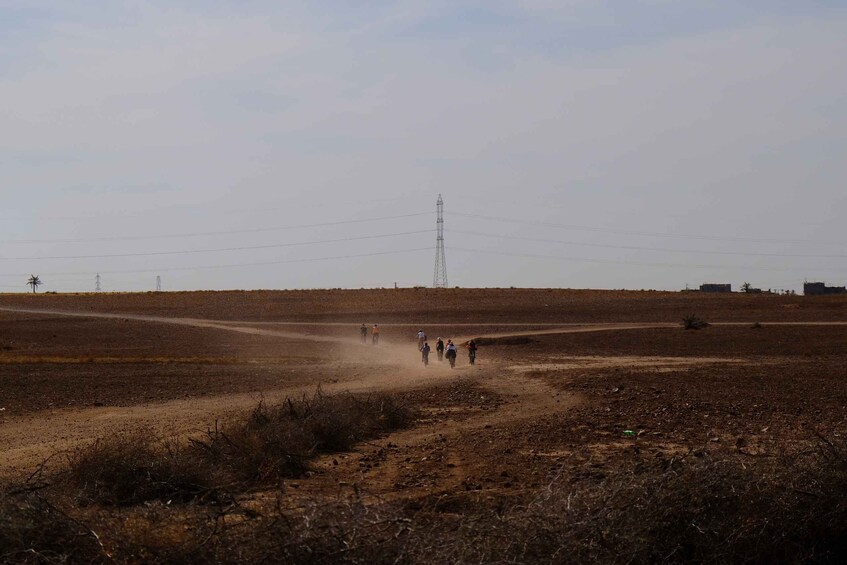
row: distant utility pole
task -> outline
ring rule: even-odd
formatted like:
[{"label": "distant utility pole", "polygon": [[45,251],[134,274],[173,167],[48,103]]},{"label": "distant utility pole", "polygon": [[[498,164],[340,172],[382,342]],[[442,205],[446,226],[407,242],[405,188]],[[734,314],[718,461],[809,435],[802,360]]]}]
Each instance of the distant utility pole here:
[{"label": "distant utility pole", "polygon": [[433,286],[435,288],[448,288],[448,283],[446,269],[446,262],[444,246],[444,227],[443,210],[444,202],[440,193],[437,200],[437,234],[436,251]]},{"label": "distant utility pole", "polygon": [[101,284],[101,277],[99,273],[97,273],[95,279],[95,292],[100,292],[102,291]]},{"label": "distant utility pole", "polygon": [[159,292],[162,290],[161,281],[161,276],[157,276],[156,279],[156,291]]}]

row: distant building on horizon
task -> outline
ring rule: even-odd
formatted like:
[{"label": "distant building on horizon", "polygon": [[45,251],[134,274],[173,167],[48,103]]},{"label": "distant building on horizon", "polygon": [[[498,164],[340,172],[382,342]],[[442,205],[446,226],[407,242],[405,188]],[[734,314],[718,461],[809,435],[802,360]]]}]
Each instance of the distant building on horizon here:
[{"label": "distant building on horizon", "polygon": [[704,283],[700,285],[700,292],[719,293],[731,293],[732,291],[731,284]]},{"label": "distant building on horizon", "polygon": [[828,286],[823,282],[806,282],[804,285],[804,295],[828,295],[847,294],[847,287],[843,286]]}]

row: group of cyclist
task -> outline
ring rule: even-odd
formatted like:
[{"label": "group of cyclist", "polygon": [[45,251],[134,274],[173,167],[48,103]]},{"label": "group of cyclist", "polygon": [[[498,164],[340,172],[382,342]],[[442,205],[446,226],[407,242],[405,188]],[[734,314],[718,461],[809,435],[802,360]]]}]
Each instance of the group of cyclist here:
[{"label": "group of cyclist", "polygon": [[[446,343],[438,336],[435,347],[439,363],[446,357],[452,369],[455,365],[458,354],[458,348],[449,338]],[[368,340],[368,334],[370,334],[372,346],[379,345],[380,329],[376,323],[369,329],[367,325],[363,323],[360,328],[360,338],[362,344],[366,344]],[[429,363],[429,355],[431,351],[431,347],[427,342],[427,337],[422,329],[417,333],[418,345],[418,349],[421,353],[423,362],[426,367]],[[468,351],[469,364],[474,365],[477,351],[477,346],[474,340],[471,340],[464,345]]]},{"label": "group of cyclist", "polygon": [[[438,336],[435,347],[439,363],[446,357],[451,367],[455,367],[456,360],[458,353],[458,349],[451,339],[447,339],[446,345],[442,338]],[[429,355],[431,351],[431,347],[426,340],[426,335],[422,329],[417,333],[418,343],[418,348],[422,355],[422,362],[426,367],[429,363]],[[468,350],[469,360],[471,365],[475,364],[477,346],[474,340],[471,340],[465,345]]]},{"label": "group of cyclist", "polygon": [[373,324],[372,328],[369,330],[367,326],[363,323],[360,328],[361,343],[363,344],[367,343],[367,338],[369,331],[371,335],[371,341],[373,345],[377,345],[379,342],[380,330],[378,324]]}]

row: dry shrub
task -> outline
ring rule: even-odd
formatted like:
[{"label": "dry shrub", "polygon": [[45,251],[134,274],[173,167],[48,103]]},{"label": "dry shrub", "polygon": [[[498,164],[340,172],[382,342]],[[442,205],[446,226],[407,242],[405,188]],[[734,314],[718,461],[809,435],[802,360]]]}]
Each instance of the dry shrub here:
[{"label": "dry shrub", "polygon": [[415,524],[402,552],[411,562],[506,562],[693,563],[843,563],[847,554],[847,465],[840,453],[823,454],[811,465],[787,466],[758,473],[733,459],[692,458],[683,461],[658,459],[649,466],[640,465],[611,474],[600,480],[584,479],[572,483],[554,482],[544,494],[530,504],[514,506],[506,510],[479,508],[474,515],[451,520],[447,515],[426,524]]},{"label": "dry shrub", "polygon": [[308,461],[320,452],[334,452],[348,450],[356,443],[384,432],[408,426],[416,417],[415,411],[399,402],[392,396],[383,394],[360,398],[350,394],[331,396],[318,389],[312,396],[295,401],[289,399],[280,405],[270,406],[262,402],[240,423],[209,431],[206,438],[193,440],[193,445],[205,454],[211,464],[223,467],[241,480],[260,481],[274,478],[300,476],[308,469]]},{"label": "dry shrub", "polygon": [[410,562],[404,550],[405,537],[411,521],[404,516],[400,507],[392,504],[367,505],[358,501],[315,502],[296,509],[278,509],[262,518],[228,527],[215,541],[214,553],[218,562],[323,564],[328,563],[357,563],[370,564]]},{"label": "dry shrub", "polygon": [[[364,503],[357,495],[348,500],[277,500],[276,506],[184,507],[193,512],[176,514],[169,506],[157,505],[138,507],[148,525],[145,536],[137,537],[139,519],[122,540],[116,534],[110,541],[118,562],[147,562],[420,563],[669,563],[842,563],[847,553],[847,464],[841,449],[822,439],[822,450],[772,462],[706,454],[670,459],[659,457],[620,468],[556,479],[534,499],[513,502],[483,495],[434,495],[421,501]],[[86,540],[85,528],[79,528],[79,539]],[[96,556],[96,546],[85,546]]]},{"label": "dry shrub", "polygon": [[758,471],[734,458],[716,459],[707,455],[637,464],[605,475],[554,481],[540,496],[528,503],[506,505],[503,500],[478,498],[465,504],[441,504],[444,495],[432,497],[428,502],[415,501],[405,508],[395,503],[365,505],[357,501],[317,504],[304,510],[274,513],[238,532],[228,531],[218,540],[217,557],[225,562],[233,554],[245,559],[306,563],[449,563],[692,563],[843,563],[847,554],[847,465],[838,451],[796,463]]},{"label": "dry shrub", "polygon": [[844,535],[847,531],[847,476],[843,465],[828,466],[800,474],[784,467],[778,475],[758,474],[736,461],[702,458],[688,462],[667,465],[664,471],[626,473],[608,478],[599,484],[553,495],[543,504],[529,507],[519,521],[535,531],[530,551],[537,555],[549,555],[551,548],[587,560],[624,563],[693,562],[755,563],[828,561],[827,555],[845,554]]},{"label": "dry shrub", "polygon": [[314,440],[308,430],[277,418],[274,410],[261,402],[243,421],[225,428],[217,428],[208,431],[205,438],[196,438],[191,440],[192,445],[209,467],[219,468],[239,482],[259,482],[278,477],[300,476],[308,469],[308,460],[314,456]]},{"label": "dry shrub", "polygon": [[15,495],[9,494],[0,494],[0,563],[35,563],[39,564],[60,563],[91,563],[106,562],[106,557],[95,534],[36,493],[27,492]]},{"label": "dry shrub", "polygon": [[193,453],[175,441],[158,438],[150,429],[131,433],[121,433],[95,443],[88,447],[77,450],[71,458],[66,480],[77,489],[76,498],[80,504],[98,503],[110,505],[127,506],[155,500],[181,502],[195,499],[199,495],[210,491],[214,483],[213,475]]},{"label": "dry shrub", "polygon": [[693,314],[688,314],[683,317],[682,321],[682,325],[684,329],[689,330],[697,330],[709,327],[710,324]]},{"label": "dry shrub", "polygon": [[261,401],[242,421],[209,430],[203,438],[193,438],[187,444],[159,438],[150,430],[118,434],[77,451],[71,458],[65,480],[74,488],[76,500],[81,504],[128,506],[150,501],[185,502],[206,498],[217,500],[224,490],[279,478],[300,476],[307,470],[309,461],[319,452],[332,452],[350,449],[355,443],[389,430],[409,425],[416,417],[415,412],[388,395],[376,395],[360,399],[350,394],[330,396],[318,390],[314,395],[272,407]]}]

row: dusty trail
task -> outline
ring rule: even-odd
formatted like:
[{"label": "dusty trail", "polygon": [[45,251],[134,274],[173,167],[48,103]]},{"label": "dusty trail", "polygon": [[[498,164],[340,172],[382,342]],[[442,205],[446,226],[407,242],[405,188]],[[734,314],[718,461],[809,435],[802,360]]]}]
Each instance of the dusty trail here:
[{"label": "dusty trail", "polygon": [[325,342],[348,343],[356,340],[324,336],[305,335],[295,332],[288,332],[276,330],[271,330],[234,324],[251,322],[222,322],[192,318],[176,318],[140,315],[134,314],[119,314],[95,312],[80,312],[28,309],[0,307],[0,311],[15,313],[91,318],[130,320],[151,323],[165,324],[222,330],[253,335],[280,337],[295,340],[303,340]]},{"label": "dusty trail", "polygon": [[[168,324],[234,332],[246,334],[278,337],[295,340],[341,343],[354,343],[358,341],[356,337],[346,338],[331,336],[319,336],[265,328],[256,326],[281,325],[286,326],[340,327],[353,325],[333,322],[253,322],[248,320],[240,321],[221,321],[193,318],[168,317],[95,312],[81,312],[4,307],[0,307],[0,311],[15,313],[90,318],[130,320],[149,323]],[[438,326],[457,327],[506,327],[551,326],[550,329],[523,330],[468,336],[460,336],[455,339],[461,341],[476,337],[499,338],[504,337],[538,335],[550,335],[562,333],[576,333],[602,331],[674,327],[674,324],[581,324],[577,323],[557,324],[508,323],[494,322],[492,323],[477,323],[437,324]],[[384,327],[402,327],[410,324],[380,324]]]},{"label": "dusty trail", "polygon": [[[31,469],[50,455],[71,449],[116,430],[150,428],[164,433],[181,435],[201,432],[218,419],[223,419],[254,406],[258,399],[256,394],[233,394],[211,398],[174,401],[125,407],[93,407],[61,409],[38,413],[7,421],[0,428],[0,445],[3,449],[0,465],[0,475],[8,475],[20,470]],[[364,369],[362,378],[336,383],[321,383],[322,388],[329,392],[349,391],[358,392],[419,388],[469,377],[485,381],[486,386],[499,394],[522,399],[542,409],[551,403],[549,391],[539,383],[521,378],[516,381],[497,379],[499,368],[487,362],[474,367],[460,366],[452,371],[443,364],[433,363],[425,369],[406,350],[365,348],[358,351],[359,358],[353,361]],[[47,315],[128,319],[146,323],[160,323],[184,325],[214,330],[232,331],[257,335],[269,335],[285,339],[348,342],[357,340],[306,335],[293,332],[260,329],[187,318],[165,318],[133,315],[129,316],[94,312],[86,313],[3,308],[2,310]],[[310,385],[287,386],[281,382],[278,389],[265,392],[263,396],[269,401],[312,392],[317,383]],[[516,407],[503,410],[496,418],[514,418],[525,411]],[[536,390],[540,386],[546,390]]]},{"label": "dusty trail", "polygon": [[[143,404],[125,408],[100,407],[63,409],[31,415],[5,422],[0,429],[0,475],[31,468],[51,454],[74,447],[118,429],[148,427],[172,434],[186,434],[205,430],[214,421],[253,406],[258,398],[253,394],[236,394],[204,399],[182,400],[156,404]],[[574,397],[564,398],[536,379],[527,378],[518,367],[501,367],[489,362],[472,367],[461,367],[454,371],[435,364],[424,370],[407,351],[383,349],[377,355],[368,347],[355,362],[364,368],[365,377],[334,384],[322,383],[324,390],[358,392],[418,388],[470,377],[483,386],[508,400],[501,409],[451,427],[452,433],[567,408],[578,401]],[[297,332],[253,327],[256,323],[248,321],[226,322],[191,318],[175,318],[95,312],[77,312],[0,307],[0,311],[43,315],[132,320],[147,323],[169,324],[295,340],[342,343],[357,343],[357,338],[305,335]],[[457,326],[519,327],[534,326],[552,326],[546,329],[518,330],[472,336],[488,338],[679,327],[675,324],[644,323],[568,324],[495,324],[453,324]],[[264,394],[268,400],[313,391],[315,386],[286,386],[281,382],[279,389]],[[404,442],[426,441],[434,432],[428,427],[404,432]],[[847,325],[847,322],[775,322],[767,325],[805,325],[816,326]],[[285,323],[278,325],[319,326],[351,325],[335,323]],[[713,325],[739,326],[745,323],[718,323]],[[509,378],[501,378],[505,371]]]},{"label": "dusty trail", "polygon": [[[496,378],[503,373],[492,374],[488,370],[477,383],[486,391],[494,394],[503,402],[496,409],[479,412],[470,417],[453,418],[393,433],[389,436],[359,445],[355,451],[344,455],[328,455],[318,458],[314,465],[318,473],[306,483],[301,484],[303,496],[336,491],[340,493],[355,482],[357,495],[367,500],[382,501],[430,495],[435,488],[440,492],[455,490],[461,493],[463,481],[474,475],[474,468],[481,464],[477,456],[469,452],[463,439],[488,430],[505,429],[514,424],[570,409],[583,400],[577,395],[553,389],[541,379],[530,378],[523,374],[508,372],[508,378]],[[362,464],[377,460],[382,462],[377,466]],[[409,462],[410,456],[418,460],[413,468]],[[427,455],[420,461],[421,454]]]},{"label": "dusty trail", "polygon": [[[248,320],[236,321],[224,321],[193,318],[153,316],[96,312],[83,312],[6,307],[0,307],[0,311],[14,313],[76,317],[131,320],[150,323],[169,324],[234,332],[252,335],[279,337],[295,340],[341,343],[354,343],[358,341],[356,337],[347,338],[331,336],[309,335],[296,332],[267,329],[255,326],[344,327],[356,326],[354,324],[335,322],[256,322]],[[430,324],[421,320],[420,325],[432,325],[450,327],[546,327],[550,329],[535,329],[488,333],[482,335],[464,336],[455,338],[463,340],[473,337],[495,338],[594,332],[651,329],[667,329],[680,327],[678,323],[508,323],[501,322],[449,323]],[[847,321],[829,321],[825,322],[803,321],[783,321],[779,322],[766,322],[766,326],[847,326]],[[712,322],[713,326],[746,326],[753,322]],[[380,325],[384,327],[407,327],[414,324],[396,324],[386,323]]]},{"label": "dusty trail", "polygon": [[[283,387],[261,394],[234,394],[209,398],[173,401],[124,407],[95,407],[62,409],[28,415],[0,426],[0,444],[2,451],[0,462],[0,477],[18,469],[30,469],[54,453],[68,451],[93,439],[118,430],[149,428],[167,435],[183,435],[205,431],[210,425],[251,408],[262,398],[270,402],[314,392],[316,384]],[[416,365],[396,372],[387,367],[370,373],[366,378],[338,383],[319,383],[324,392],[365,392],[413,388],[443,383],[448,379],[459,379],[468,371],[461,369],[451,371],[442,367],[430,371]]]},{"label": "dusty trail", "polygon": [[[0,460],[0,476],[31,469],[50,455],[68,450],[117,430],[150,428],[166,434],[181,435],[201,432],[218,419],[224,420],[255,405],[259,398],[257,394],[231,394],[223,396],[121,407],[66,408],[37,413],[6,421],[0,428],[0,445],[2,449]],[[414,353],[386,348],[369,348],[351,349],[358,358],[350,360],[362,369],[363,377],[338,383],[320,382],[321,387],[328,392],[365,392],[381,390],[396,390],[424,387],[465,377],[470,367],[460,367],[452,371],[444,365],[433,364],[423,369]],[[88,313],[1,308],[6,311],[46,315],[124,319],[142,322],[182,325],[212,330],[271,336],[285,339],[345,343],[358,343],[356,339],[320,336],[218,323],[200,319],[155,317],[92,312]],[[270,401],[313,392],[317,384],[290,386],[281,381],[278,389],[263,392],[263,397]]]}]

